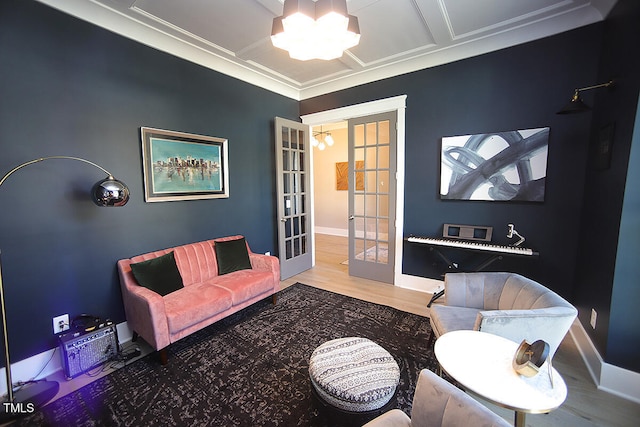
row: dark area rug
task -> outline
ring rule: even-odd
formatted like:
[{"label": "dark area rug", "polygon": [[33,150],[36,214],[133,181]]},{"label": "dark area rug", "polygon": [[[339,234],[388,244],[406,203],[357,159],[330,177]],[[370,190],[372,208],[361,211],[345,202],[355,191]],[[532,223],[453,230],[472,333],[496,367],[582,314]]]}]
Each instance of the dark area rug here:
[{"label": "dark area rug", "polygon": [[[163,367],[154,355],[149,355],[46,406],[39,411],[17,422],[18,426],[325,426],[337,424],[331,415],[312,398],[308,373],[308,359],[315,348],[326,340],[350,336],[366,337],[379,344],[392,354],[400,366],[401,376],[397,393],[391,405],[409,414],[418,373],[424,367],[435,371],[436,363],[432,349],[426,347],[431,326],[427,318],[300,284],[296,284],[278,293],[277,305],[271,304],[271,298],[265,299],[178,342],[169,347],[169,364]],[[361,425],[348,419],[344,424]]]}]

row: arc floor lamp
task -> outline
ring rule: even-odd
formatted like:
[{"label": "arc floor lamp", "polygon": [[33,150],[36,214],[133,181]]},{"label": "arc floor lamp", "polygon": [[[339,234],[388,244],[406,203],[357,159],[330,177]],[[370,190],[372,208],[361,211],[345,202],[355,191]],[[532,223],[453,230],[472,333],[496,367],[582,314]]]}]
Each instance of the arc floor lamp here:
[{"label": "arc floor lamp", "polygon": [[[59,388],[59,384],[54,381],[33,381],[27,383],[14,392],[11,371],[4,287],[2,279],[2,271],[0,262],[0,301],[2,320],[2,329],[4,349],[5,369],[7,389],[7,397],[0,409],[0,420],[14,417],[24,410],[24,404],[30,404],[32,408],[40,406],[55,396]],[[123,206],[128,202],[130,193],[128,187],[122,182],[114,178],[110,172],[97,164],[83,158],[67,156],[48,156],[25,162],[13,168],[0,179],[0,187],[4,184],[8,177],[23,168],[46,160],[59,159],[80,161],[93,166],[106,173],[107,177],[99,181],[92,187],[91,196],[95,204],[101,207],[114,207]]]}]

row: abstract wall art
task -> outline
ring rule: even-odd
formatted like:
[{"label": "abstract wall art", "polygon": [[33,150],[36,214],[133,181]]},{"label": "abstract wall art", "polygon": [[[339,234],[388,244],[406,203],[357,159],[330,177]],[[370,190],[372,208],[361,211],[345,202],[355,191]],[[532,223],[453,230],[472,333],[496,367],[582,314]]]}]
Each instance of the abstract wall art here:
[{"label": "abstract wall art", "polygon": [[440,199],[459,200],[506,201],[544,202],[549,133],[550,128],[541,128],[448,137],[442,137]]}]

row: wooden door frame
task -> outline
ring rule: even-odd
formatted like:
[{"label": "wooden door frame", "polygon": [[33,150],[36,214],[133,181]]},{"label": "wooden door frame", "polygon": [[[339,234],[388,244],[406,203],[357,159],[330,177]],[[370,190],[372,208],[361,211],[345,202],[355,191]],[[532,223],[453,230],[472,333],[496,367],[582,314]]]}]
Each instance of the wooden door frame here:
[{"label": "wooden door frame", "polygon": [[[402,284],[408,284],[407,276],[403,277],[402,268],[403,231],[404,209],[404,194],[405,182],[404,177],[405,165],[405,124],[406,94],[395,97],[369,102],[301,116],[302,123],[311,126],[341,121],[348,121],[349,119],[393,111],[397,112],[397,126],[396,130],[397,142],[396,175],[396,223],[394,275],[394,285],[415,288],[415,286],[403,286]],[[314,211],[315,204],[313,158],[313,149],[311,155],[311,210]],[[312,264],[315,265],[315,239],[312,245]],[[315,233],[315,223],[311,223],[311,232]],[[424,286],[419,286],[419,290],[424,290]]]}]

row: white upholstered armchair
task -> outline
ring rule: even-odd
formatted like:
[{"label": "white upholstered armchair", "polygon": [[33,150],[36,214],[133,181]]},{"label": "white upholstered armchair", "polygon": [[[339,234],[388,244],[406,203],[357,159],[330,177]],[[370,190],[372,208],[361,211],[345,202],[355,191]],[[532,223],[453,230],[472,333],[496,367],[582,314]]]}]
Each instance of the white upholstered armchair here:
[{"label": "white upholstered armchair", "polygon": [[475,400],[464,392],[425,368],[420,372],[415,390],[410,419],[402,410],[394,409],[381,415],[368,423],[363,427],[451,427],[468,426],[501,427],[511,426],[511,424]]},{"label": "white upholstered armchair", "polygon": [[444,276],[445,298],[444,304],[433,304],[430,309],[430,322],[432,329],[431,341],[447,332],[455,330],[479,330],[501,336],[518,343],[525,339],[531,343],[541,338],[550,345],[549,357],[553,356],[577,315],[577,309],[553,291],[534,281],[518,274],[497,272],[480,272],[478,273],[449,273]]}]

